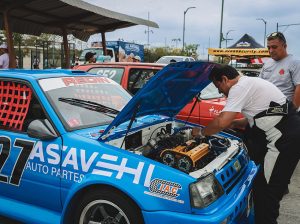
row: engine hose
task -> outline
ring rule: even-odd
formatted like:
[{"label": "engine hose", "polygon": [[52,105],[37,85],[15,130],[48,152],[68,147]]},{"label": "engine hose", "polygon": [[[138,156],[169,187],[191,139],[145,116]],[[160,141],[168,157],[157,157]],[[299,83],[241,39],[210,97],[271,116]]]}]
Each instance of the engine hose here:
[{"label": "engine hose", "polygon": [[226,151],[229,146],[230,146],[230,141],[229,143],[227,139],[217,138],[211,138],[213,139],[209,139],[208,141],[211,148],[215,153],[219,155],[220,154]]}]

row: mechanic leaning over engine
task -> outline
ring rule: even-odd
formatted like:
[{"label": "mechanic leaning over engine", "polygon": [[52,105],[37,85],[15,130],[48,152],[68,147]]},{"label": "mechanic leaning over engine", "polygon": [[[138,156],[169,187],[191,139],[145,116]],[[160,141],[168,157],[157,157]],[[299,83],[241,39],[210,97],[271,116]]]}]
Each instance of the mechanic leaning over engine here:
[{"label": "mechanic leaning over engine", "polygon": [[[255,77],[240,76],[238,72],[232,67],[228,65],[216,65],[212,70],[209,78],[213,81],[218,90],[227,96],[227,102],[220,115],[211,122],[204,129],[194,128],[192,132],[194,136],[199,135],[203,137],[212,135],[226,128],[245,128],[248,123],[253,131],[251,131],[254,144],[249,151],[250,157],[261,167],[256,177],[253,188],[255,219],[255,224],[275,224],[279,213],[280,202],[287,187],[289,181],[297,165],[300,155],[300,116],[298,116],[292,102],[288,102],[286,96],[273,84],[265,80]],[[243,114],[245,118],[239,119],[234,119],[239,112]]]}]

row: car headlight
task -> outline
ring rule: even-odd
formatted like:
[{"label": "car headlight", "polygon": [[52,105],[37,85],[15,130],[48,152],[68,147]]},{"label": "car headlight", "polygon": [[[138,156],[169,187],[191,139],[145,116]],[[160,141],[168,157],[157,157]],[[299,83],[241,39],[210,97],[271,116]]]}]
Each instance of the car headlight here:
[{"label": "car headlight", "polygon": [[198,208],[202,208],[206,207],[216,200],[221,196],[225,193],[224,192],[220,184],[213,174],[210,174],[200,179],[196,182],[191,184],[190,186],[190,190],[191,202],[192,206]]}]

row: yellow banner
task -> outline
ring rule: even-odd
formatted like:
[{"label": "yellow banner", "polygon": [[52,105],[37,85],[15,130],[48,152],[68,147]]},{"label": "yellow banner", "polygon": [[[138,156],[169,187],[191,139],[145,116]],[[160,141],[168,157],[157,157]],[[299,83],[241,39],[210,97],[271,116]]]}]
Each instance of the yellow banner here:
[{"label": "yellow banner", "polygon": [[214,48],[208,48],[208,53],[209,55],[222,56],[270,56],[267,48],[246,49],[232,49]]}]

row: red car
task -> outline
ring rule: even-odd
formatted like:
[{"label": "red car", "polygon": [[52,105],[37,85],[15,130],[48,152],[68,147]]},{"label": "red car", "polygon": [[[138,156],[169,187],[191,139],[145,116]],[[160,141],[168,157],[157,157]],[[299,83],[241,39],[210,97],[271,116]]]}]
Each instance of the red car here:
[{"label": "red car", "polygon": [[[195,98],[184,107],[177,116],[178,119],[184,120],[188,120],[189,122],[196,123],[206,126],[213,118],[219,115],[223,108],[226,102],[226,98],[221,94],[219,93],[217,88],[215,87],[213,83],[211,83],[204,89],[203,89],[199,96]],[[196,103],[194,102],[197,101]]]},{"label": "red car", "polygon": [[[124,88],[128,90],[131,94],[135,94],[149,79],[165,66],[164,64],[148,63],[140,63],[120,62],[116,63],[108,63],[90,64],[80,65],[73,68],[91,73],[105,75],[120,84]],[[195,98],[183,108],[177,116],[177,118],[191,122],[196,123],[203,125],[207,125],[212,119],[220,113],[226,103],[226,99],[223,95],[219,93],[216,87],[211,83],[202,91],[200,95],[197,99]],[[195,103],[196,99],[199,102]],[[195,104],[194,109],[192,110],[194,104]]]},{"label": "red car", "polygon": [[164,64],[145,63],[123,62],[118,62],[116,63],[101,63],[89,64],[79,65],[73,68],[75,69],[85,71],[90,73],[102,75],[106,76],[118,83],[124,88],[134,95],[148,80],[165,66]]}]

